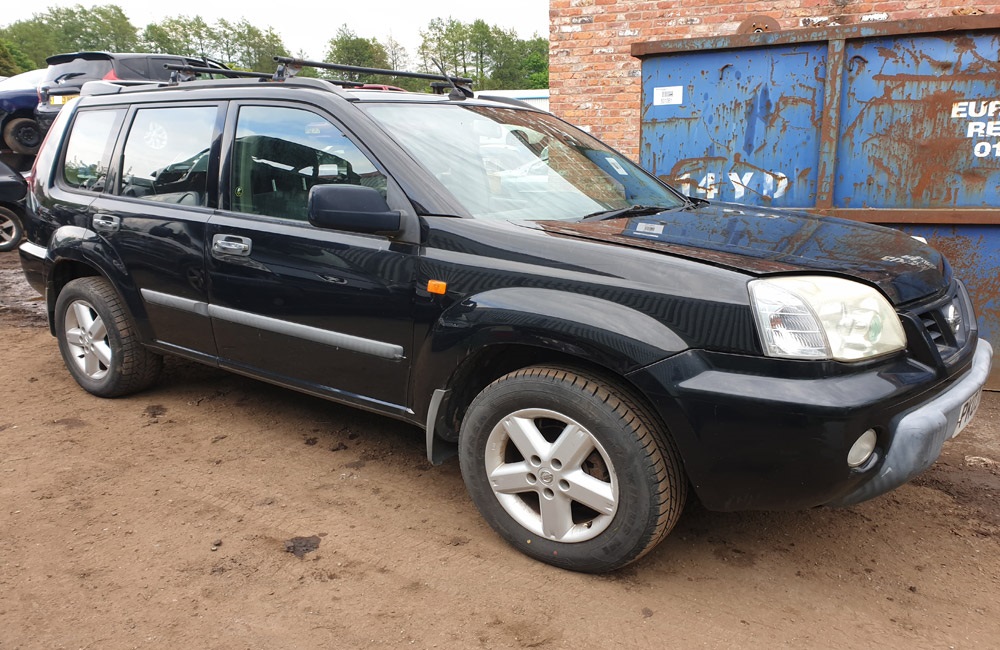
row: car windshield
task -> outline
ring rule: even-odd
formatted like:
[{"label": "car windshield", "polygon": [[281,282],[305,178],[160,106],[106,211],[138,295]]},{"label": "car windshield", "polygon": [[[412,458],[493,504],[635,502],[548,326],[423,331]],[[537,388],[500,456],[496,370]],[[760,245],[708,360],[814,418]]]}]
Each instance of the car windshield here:
[{"label": "car windshield", "polygon": [[641,206],[670,210],[688,205],[684,198],[594,138],[547,113],[477,105],[393,103],[366,104],[362,107],[421,165],[430,172],[476,217],[515,220],[568,220]]}]

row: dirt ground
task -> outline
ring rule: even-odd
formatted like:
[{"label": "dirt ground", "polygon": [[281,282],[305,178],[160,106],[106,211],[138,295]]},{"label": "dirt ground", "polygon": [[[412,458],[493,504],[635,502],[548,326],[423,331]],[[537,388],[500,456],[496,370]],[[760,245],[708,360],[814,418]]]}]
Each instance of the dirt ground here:
[{"label": "dirt ground", "polygon": [[1000,394],[987,393],[975,422],[946,447],[942,460],[910,485],[858,507],[789,513],[717,514],[690,506],[672,535],[642,561],[615,574],[595,577],[562,571],[532,561],[509,547],[484,523],[466,495],[456,461],[434,468],[424,458],[422,434],[406,425],[186,362],[171,360],[158,387],[128,399],[100,400],[79,389],[66,371],[42,318],[41,304],[21,278],[16,253],[0,254],[0,396],[0,649],[31,648],[532,648],[773,647],[997,648],[1000,635]]}]

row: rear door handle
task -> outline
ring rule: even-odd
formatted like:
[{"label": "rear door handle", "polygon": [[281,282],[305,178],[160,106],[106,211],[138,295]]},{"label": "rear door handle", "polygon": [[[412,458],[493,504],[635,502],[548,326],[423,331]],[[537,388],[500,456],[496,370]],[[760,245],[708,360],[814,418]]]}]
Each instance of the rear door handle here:
[{"label": "rear door handle", "polygon": [[95,231],[110,233],[116,232],[120,230],[121,222],[121,218],[117,216],[97,213],[92,218],[92,226]]},{"label": "rear door handle", "polygon": [[252,251],[252,240],[249,238],[233,235],[218,234],[213,236],[212,252],[227,255],[249,256]]}]

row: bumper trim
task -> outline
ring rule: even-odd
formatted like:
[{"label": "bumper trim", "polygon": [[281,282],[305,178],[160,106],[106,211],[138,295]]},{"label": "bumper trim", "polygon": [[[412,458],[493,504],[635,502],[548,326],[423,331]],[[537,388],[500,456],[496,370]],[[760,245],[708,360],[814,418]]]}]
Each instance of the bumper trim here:
[{"label": "bumper trim", "polygon": [[47,256],[47,249],[31,242],[26,241],[20,245],[20,250],[25,254],[40,260],[45,260]]},{"label": "bumper trim", "polygon": [[892,442],[878,474],[855,491],[827,505],[834,506],[845,506],[859,503],[883,494],[904,484],[931,466],[940,455],[944,443],[956,429],[961,406],[983,388],[991,370],[993,350],[988,341],[979,338],[971,370],[949,389],[932,400],[905,414],[895,423]]}]

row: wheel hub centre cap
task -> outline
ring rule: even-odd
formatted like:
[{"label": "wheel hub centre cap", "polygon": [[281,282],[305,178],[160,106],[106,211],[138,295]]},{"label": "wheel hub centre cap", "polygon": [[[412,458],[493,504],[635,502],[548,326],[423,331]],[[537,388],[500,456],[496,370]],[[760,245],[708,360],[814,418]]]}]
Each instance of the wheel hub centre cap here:
[{"label": "wheel hub centre cap", "polygon": [[542,483],[547,484],[551,484],[554,479],[554,475],[549,471],[544,469],[539,472],[539,477]]}]

